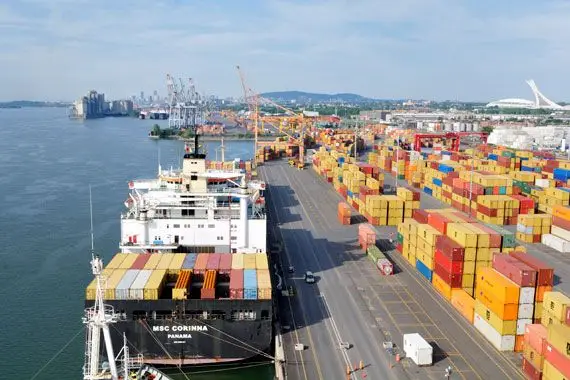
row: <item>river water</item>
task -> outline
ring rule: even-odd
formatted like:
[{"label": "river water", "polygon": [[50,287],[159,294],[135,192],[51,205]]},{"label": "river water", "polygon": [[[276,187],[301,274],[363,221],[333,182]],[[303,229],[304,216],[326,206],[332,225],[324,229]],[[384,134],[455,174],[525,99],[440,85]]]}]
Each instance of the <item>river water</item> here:
[{"label": "river water", "polygon": [[[39,379],[77,379],[81,377],[84,354],[84,335],[82,322],[84,289],[92,277],[90,270],[89,203],[88,187],[92,184],[95,249],[107,263],[117,250],[120,233],[119,217],[128,191],[127,182],[134,178],[151,178],[156,176],[159,156],[163,168],[179,166],[184,147],[181,141],[148,139],[147,133],[154,122],[128,118],[109,118],[84,121],[68,120],[64,108],[30,108],[26,109],[0,109],[0,303],[2,310],[0,337],[0,378],[31,379],[51,358],[56,357],[34,378]],[[190,375],[191,380],[273,379],[272,365],[264,365],[254,368],[222,371],[208,374],[198,373]],[[254,144],[249,141],[226,142],[226,161],[235,157],[251,158]],[[205,142],[211,160],[215,158],[218,142]]]}]

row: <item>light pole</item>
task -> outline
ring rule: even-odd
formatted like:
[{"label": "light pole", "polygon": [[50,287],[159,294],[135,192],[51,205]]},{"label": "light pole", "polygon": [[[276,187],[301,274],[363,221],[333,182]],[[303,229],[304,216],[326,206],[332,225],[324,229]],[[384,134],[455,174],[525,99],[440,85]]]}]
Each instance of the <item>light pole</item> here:
[{"label": "light pole", "polygon": [[397,143],[396,156],[396,161],[397,167],[395,179],[395,184],[396,190],[398,185],[399,169],[399,158],[400,140],[400,136],[398,135]]}]

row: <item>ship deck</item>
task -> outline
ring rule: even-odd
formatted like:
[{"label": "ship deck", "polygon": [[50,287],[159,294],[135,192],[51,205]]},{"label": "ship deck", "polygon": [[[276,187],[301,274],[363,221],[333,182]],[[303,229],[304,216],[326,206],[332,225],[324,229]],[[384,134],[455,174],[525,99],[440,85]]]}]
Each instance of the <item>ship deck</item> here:
[{"label": "ship deck", "polygon": [[[286,368],[289,379],[331,379],[346,378],[346,367],[356,369],[362,360],[365,369],[354,371],[350,378],[393,379],[442,379],[448,365],[452,368],[452,379],[523,379],[518,354],[501,354],[442,297],[434,290],[432,286],[391,247],[388,239],[395,239],[396,227],[377,227],[377,236],[395,266],[395,275],[384,278],[357,245],[357,225],[343,226],[336,221],[336,205],[342,198],[311,168],[301,171],[289,167],[285,161],[267,162],[257,170],[268,185],[267,195],[272,233],[285,243],[280,258],[282,269],[294,264],[296,271],[293,275],[285,275],[287,285],[295,285],[296,297],[279,297],[281,323],[291,327],[282,334],[286,348]],[[434,366],[420,368],[406,358],[396,364],[394,355],[387,354],[381,343],[391,341],[399,348],[402,343],[402,334],[417,332],[434,345]],[[421,208],[440,208],[448,206],[422,192]],[[301,275],[307,270],[313,271],[318,281],[314,284],[305,284]],[[340,341],[348,342],[353,346],[346,351],[339,348]],[[295,342],[306,345],[305,351],[294,351]],[[394,178],[386,174],[384,183],[394,185]]]}]

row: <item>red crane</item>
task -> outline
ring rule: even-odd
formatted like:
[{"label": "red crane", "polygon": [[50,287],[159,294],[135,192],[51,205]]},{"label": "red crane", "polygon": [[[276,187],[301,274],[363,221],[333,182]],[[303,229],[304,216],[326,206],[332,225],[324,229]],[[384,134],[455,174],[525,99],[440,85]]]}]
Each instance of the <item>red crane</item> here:
[{"label": "red crane", "polygon": [[451,140],[451,145],[450,150],[455,152],[459,151],[461,137],[466,136],[476,136],[480,137],[484,144],[487,142],[488,132],[449,132],[442,134],[416,134],[414,138],[414,150],[420,152],[421,150],[421,140],[434,139]]}]

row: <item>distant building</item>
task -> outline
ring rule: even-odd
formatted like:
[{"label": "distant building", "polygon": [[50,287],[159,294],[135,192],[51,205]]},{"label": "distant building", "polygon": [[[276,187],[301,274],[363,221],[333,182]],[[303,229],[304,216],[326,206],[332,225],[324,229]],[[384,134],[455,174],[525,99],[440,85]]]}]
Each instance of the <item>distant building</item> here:
[{"label": "distant building", "polygon": [[133,102],[130,100],[125,100],[105,101],[105,95],[92,90],[88,92],[88,94],[75,101],[70,111],[70,118],[89,119],[99,118],[107,116],[118,116],[130,114],[133,110]]},{"label": "distant building", "polygon": [[511,108],[540,109],[565,110],[570,109],[570,107],[565,107],[558,104],[549,99],[543,94],[539,90],[534,80],[527,80],[526,82],[532,90],[535,99],[534,101],[523,99],[514,98],[498,100],[487,104],[486,107]]}]

